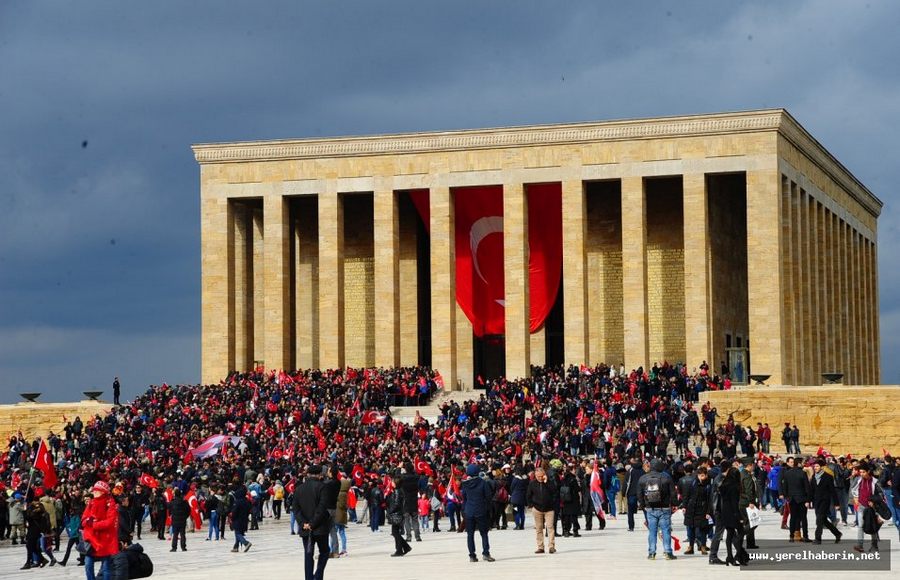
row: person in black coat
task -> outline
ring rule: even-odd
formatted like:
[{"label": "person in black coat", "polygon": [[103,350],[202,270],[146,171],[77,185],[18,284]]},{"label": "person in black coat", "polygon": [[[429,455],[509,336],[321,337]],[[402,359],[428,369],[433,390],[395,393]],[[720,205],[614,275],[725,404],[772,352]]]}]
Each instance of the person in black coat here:
[{"label": "person in black coat", "polygon": [[829,519],[829,514],[832,507],[839,511],[839,500],[832,473],[825,466],[825,460],[821,458],[813,466],[814,475],[811,482],[812,502],[816,517],[815,544],[821,544],[823,527],[827,528],[834,535],[836,543],[840,541],[842,534]]},{"label": "person in black coat", "polygon": [[465,519],[467,538],[467,544],[470,560],[475,563],[478,559],[475,552],[474,534],[477,528],[481,536],[483,560],[493,563],[494,559],[491,555],[488,535],[490,527],[489,512],[493,496],[493,487],[485,479],[480,476],[478,464],[469,464],[466,469],[466,479],[461,483],[460,490],[463,502],[463,511]]},{"label": "person in black coat", "polygon": [[521,467],[517,467],[515,475],[510,479],[510,503],[512,504],[514,512],[514,521],[516,530],[524,530],[526,497],[526,492],[528,485],[528,478],[524,474]]},{"label": "person in black coat", "polygon": [[786,468],[782,470],[780,482],[780,494],[782,498],[789,502],[790,518],[789,528],[791,536],[789,541],[794,542],[798,533],[802,528],[802,538],[804,542],[809,542],[807,515],[807,504],[811,499],[811,492],[809,479],[800,465],[791,457],[787,457],[786,462]]},{"label": "person in black coat", "polygon": [[711,485],[706,467],[702,466],[697,469],[696,476],[685,490],[685,495],[683,504],[685,525],[693,530],[688,548],[685,552],[686,556],[694,553],[694,545],[696,544],[700,552],[705,555],[707,554],[706,540],[709,533],[709,522],[713,512],[713,508],[711,500]]},{"label": "person in black coat", "polygon": [[409,543],[404,537],[405,511],[405,493],[400,487],[401,480],[400,477],[394,477],[394,481],[395,489],[389,496],[387,500],[386,521],[391,525],[391,534],[394,538],[395,542],[395,552],[390,556],[395,557],[401,557],[407,554],[412,549]]},{"label": "person in black coat", "polygon": [[[310,465],[307,470],[307,478],[294,492],[292,509],[300,526],[299,534],[303,543],[305,556],[305,574],[306,580],[323,580],[324,571],[330,556],[328,541],[328,536],[332,523],[327,508],[324,485],[321,479],[322,469],[317,465]],[[318,561],[314,561],[314,547],[318,548]]]},{"label": "person in black coat", "polygon": [[398,488],[402,490],[404,501],[404,523],[406,538],[407,542],[411,541],[413,533],[417,542],[421,542],[421,536],[417,516],[417,504],[419,488],[419,476],[415,473],[411,464],[407,463],[404,467],[404,473],[401,478]]},{"label": "person in black coat", "polygon": [[741,486],[740,471],[732,465],[729,465],[719,486],[720,516],[722,524],[726,532],[726,542],[727,554],[726,564],[735,565],[744,561],[746,557],[741,547],[738,529],[741,519],[738,505],[740,498]]},{"label": "person in black coat", "polygon": [[187,501],[183,500],[182,489],[175,487],[173,493],[173,500],[167,504],[167,508],[171,517],[172,535],[171,552],[175,552],[180,538],[180,542],[182,551],[186,551],[186,539],[185,532],[187,519],[190,515],[190,507]]},{"label": "person in black coat", "polygon": [[234,502],[231,507],[232,529],[233,529],[235,541],[231,552],[238,552],[240,546],[244,546],[244,552],[248,551],[252,545],[245,537],[249,526],[250,514],[252,507],[250,502],[247,498],[247,489],[242,484],[233,491]]},{"label": "person in black coat", "polygon": [[625,486],[623,492],[627,500],[627,518],[629,531],[634,531],[635,523],[635,515],[638,509],[639,479],[644,474],[640,462],[633,461],[626,467]]},{"label": "person in black coat", "polygon": [[131,505],[131,498],[127,495],[121,495],[119,499],[118,513],[119,517],[119,542],[128,545],[131,543],[132,536],[131,531],[134,526],[133,521],[133,513]]},{"label": "person in black coat", "polygon": [[580,537],[577,519],[582,510],[581,501],[581,485],[575,472],[576,466],[571,464],[561,480],[560,491],[562,524],[563,534],[564,537]]}]

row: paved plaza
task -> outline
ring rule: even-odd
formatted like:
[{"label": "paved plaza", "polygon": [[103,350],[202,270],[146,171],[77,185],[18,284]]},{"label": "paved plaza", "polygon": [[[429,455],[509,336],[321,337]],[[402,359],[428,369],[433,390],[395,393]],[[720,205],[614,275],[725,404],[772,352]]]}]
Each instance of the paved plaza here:
[{"label": "paved plaza", "polygon": [[[530,517],[525,531],[504,530],[491,532],[490,537],[495,563],[468,562],[464,534],[425,532],[421,543],[412,542],[413,551],[404,558],[391,558],[393,540],[387,527],[373,534],[367,526],[350,524],[348,528],[349,557],[329,561],[325,578],[409,579],[474,577],[479,578],[563,578],[576,576],[592,578],[613,573],[620,577],[647,578],[657,575],[698,578],[738,573],[737,569],[708,565],[706,556],[679,556],[678,561],[664,561],[660,546],[657,561],[646,560],[647,535],[643,528],[629,534],[625,518],[614,521],[603,531],[583,532],[582,538],[560,538],[557,542],[557,554],[534,555],[534,534]],[[267,519],[259,531],[251,532],[252,549],[246,553],[231,553],[231,534],[228,542],[205,542],[205,534],[188,534],[188,552],[169,553],[169,543],[157,540],[155,534],[145,533],[142,543],[156,565],[153,578],[188,580],[212,578],[303,578],[303,556],[298,537],[289,535],[287,519],[277,522]],[[20,571],[25,555],[23,547],[10,547],[7,541],[0,551],[0,576],[6,580],[30,578],[84,578],[84,568],[74,566],[74,558],[68,567]],[[881,536],[891,540],[892,572],[790,572],[792,578],[845,577],[865,574],[867,578],[896,578],[900,555],[895,527],[886,523]],[[781,516],[766,512],[757,539],[783,539],[788,534],[779,529]],[[844,543],[851,547],[856,536],[856,528],[840,528],[845,534]],[[675,514],[675,536],[685,538],[681,514]],[[773,577],[780,572],[767,572],[756,574]],[[719,556],[725,558],[724,541]],[[739,574],[749,574],[749,568]]]}]

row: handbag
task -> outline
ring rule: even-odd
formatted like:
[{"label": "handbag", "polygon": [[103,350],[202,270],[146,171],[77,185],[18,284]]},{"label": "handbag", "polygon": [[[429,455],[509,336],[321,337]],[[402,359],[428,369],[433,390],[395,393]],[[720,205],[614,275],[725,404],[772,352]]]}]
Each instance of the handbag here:
[{"label": "handbag", "polygon": [[874,486],[873,493],[871,497],[871,500],[873,504],[872,508],[879,517],[885,521],[891,519],[892,515],[893,515],[888,505],[887,506],[885,495],[881,485],[876,482]]},{"label": "handbag", "polygon": [[751,529],[755,528],[761,524],[761,518],[760,511],[756,508],[747,507],[746,510],[748,527]]},{"label": "handbag", "polygon": [[93,548],[92,544],[88,541],[81,538],[76,545],[76,551],[80,554],[85,555],[89,555]]}]

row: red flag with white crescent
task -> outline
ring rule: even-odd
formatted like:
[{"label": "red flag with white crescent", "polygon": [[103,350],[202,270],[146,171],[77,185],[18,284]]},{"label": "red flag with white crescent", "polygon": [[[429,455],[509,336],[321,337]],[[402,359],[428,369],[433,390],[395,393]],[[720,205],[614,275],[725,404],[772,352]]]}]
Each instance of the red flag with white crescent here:
[{"label": "red flag with white crescent", "polygon": [[139,479],[139,483],[143,486],[152,489],[157,489],[159,485],[158,480],[147,473],[143,473]]},{"label": "red flag with white crescent", "polygon": [[41,440],[33,465],[35,470],[40,470],[43,474],[44,487],[48,489],[55,487],[58,481],[54,465],[49,450],[45,441]]},{"label": "red flag with white crescent", "polygon": [[456,270],[456,300],[472,324],[475,336],[504,335],[505,321],[505,308],[503,226],[503,186],[479,186],[454,189]]}]

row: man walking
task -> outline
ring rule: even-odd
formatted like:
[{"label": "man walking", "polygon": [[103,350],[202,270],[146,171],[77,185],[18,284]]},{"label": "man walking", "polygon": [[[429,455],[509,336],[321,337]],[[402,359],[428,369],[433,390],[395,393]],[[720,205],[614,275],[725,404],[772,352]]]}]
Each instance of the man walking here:
[{"label": "man walking", "polygon": [[788,502],[790,513],[789,527],[790,535],[790,543],[800,539],[800,530],[802,529],[802,541],[809,542],[807,516],[807,503],[811,498],[809,481],[802,467],[795,464],[795,458],[789,456],[786,461],[786,469],[782,470],[780,494],[782,498]]},{"label": "man walking", "polygon": [[638,483],[643,473],[639,463],[633,461],[626,466],[625,485],[623,494],[626,499],[628,530],[634,532],[635,522],[634,517],[638,507],[638,494],[639,488]]},{"label": "man walking", "polygon": [[412,541],[412,534],[417,542],[421,542],[421,534],[417,519],[417,505],[419,486],[419,477],[414,471],[413,466],[409,463],[405,463],[403,470],[404,473],[401,479],[400,487],[403,492],[404,500],[404,528],[407,542]]},{"label": "man walking", "polygon": [[813,466],[814,474],[811,484],[812,492],[812,506],[816,514],[815,544],[821,544],[823,527],[827,528],[835,536],[835,543],[839,542],[842,535],[828,517],[832,507],[839,510],[839,500],[833,477],[829,470],[825,466],[825,459],[819,458]]},{"label": "man walking", "polygon": [[474,533],[477,528],[480,533],[482,542],[482,555],[484,560],[488,562],[496,561],[491,555],[488,535],[490,526],[489,515],[489,507],[493,497],[492,488],[489,483],[480,477],[478,465],[470,464],[466,470],[467,479],[462,482],[461,491],[467,536],[467,545],[469,553],[470,562],[478,562],[475,550]]},{"label": "man walking", "polygon": [[645,510],[648,523],[648,559],[652,560],[656,558],[657,534],[661,531],[666,560],[672,560],[677,559],[672,550],[671,533],[671,516],[673,509],[677,504],[677,492],[673,480],[664,470],[664,463],[658,459],[653,459],[650,465],[650,471],[642,476],[639,481],[638,504],[640,508]]},{"label": "man walking", "polygon": [[179,539],[182,551],[186,551],[186,538],[185,533],[187,520],[190,515],[190,507],[187,501],[183,499],[183,494],[181,488],[175,487],[173,491],[173,498],[167,507],[171,518],[172,536],[170,552],[176,552]]},{"label": "man walking", "polygon": [[553,524],[555,507],[554,502],[555,495],[553,484],[549,481],[544,468],[537,468],[534,473],[535,479],[529,482],[526,494],[526,504],[531,507],[534,520],[537,547],[534,553],[539,554],[544,553],[544,535],[546,527],[550,554],[555,553],[555,530]]},{"label": "man walking", "polygon": [[[321,479],[322,469],[317,465],[310,465],[307,470],[307,477],[303,484],[296,488],[293,498],[292,509],[296,516],[300,529],[299,534],[303,544],[305,556],[305,580],[322,580],[324,576],[324,571],[330,556],[328,542],[328,537],[332,523],[327,510],[326,495],[324,484]],[[314,548],[318,548],[318,562],[314,561]]]}]

